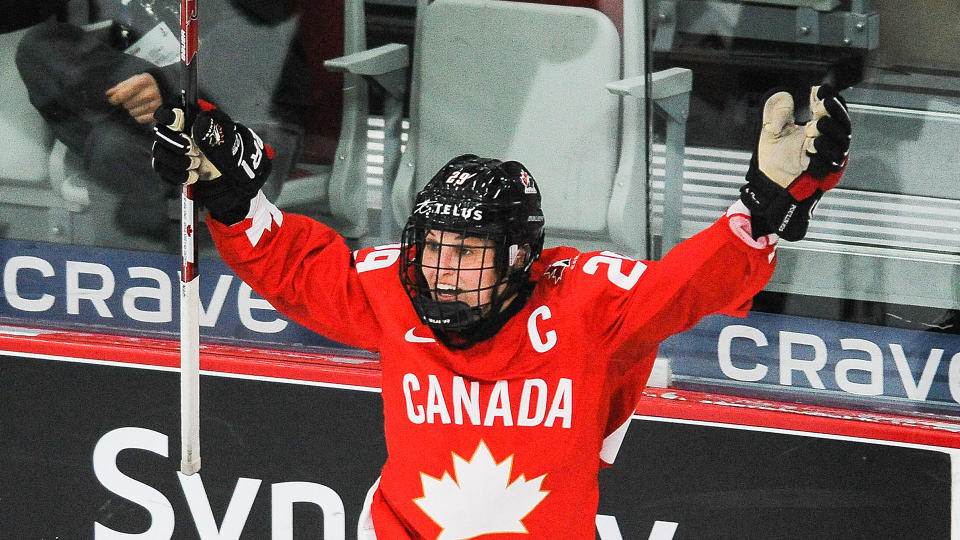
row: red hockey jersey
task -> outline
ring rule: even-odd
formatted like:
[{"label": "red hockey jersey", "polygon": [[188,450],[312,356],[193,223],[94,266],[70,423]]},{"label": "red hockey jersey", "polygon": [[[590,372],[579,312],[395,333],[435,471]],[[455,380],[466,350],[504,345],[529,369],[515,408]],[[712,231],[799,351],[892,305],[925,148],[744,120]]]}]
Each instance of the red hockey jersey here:
[{"label": "red hockey jersey", "polygon": [[706,230],[677,246],[659,262],[638,261],[610,252],[581,253],[571,248],[547,248],[531,271],[537,285],[527,304],[492,338],[463,351],[446,349],[418,318],[398,281],[399,244],[351,251],[332,229],[307,217],[283,213],[260,195],[254,200],[248,219],[229,227],[207,218],[220,253],[237,274],[277,309],[306,327],[339,342],[379,352],[382,365],[382,397],[388,457],[369,509],[379,538],[521,538],[593,538],[598,496],[598,471],[603,462],[611,463],[656,357],[658,343],[712,313],[743,314],[751,299],[767,282],[774,268],[774,239],[751,240],[746,209],[738,205]]}]

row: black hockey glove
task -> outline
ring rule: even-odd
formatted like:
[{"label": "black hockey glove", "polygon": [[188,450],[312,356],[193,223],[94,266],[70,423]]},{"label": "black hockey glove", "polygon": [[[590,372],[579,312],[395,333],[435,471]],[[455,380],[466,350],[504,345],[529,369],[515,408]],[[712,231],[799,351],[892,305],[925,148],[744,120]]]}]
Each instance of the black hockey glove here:
[{"label": "black hockey glove", "polygon": [[216,109],[204,110],[197,115],[190,129],[191,138],[183,132],[182,110],[162,105],[155,114],[156,123],[153,150],[153,167],[166,182],[178,185],[199,181],[195,188],[197,201],[208,209],[213,217],[224,224],[231,225],[243,220],[249,210],[250,201],[262,187],[270,172],[273,155],[272,151],[252,130],[232,121],[226,114]]},{"label": "black hockey glove", "polygon": [[752,234],[755,239],[773,232],[787,241],[801,240],[806,234],[810,217],[823,194],[837,185],[846,166],[851,134],[851,125],[845,101],[830,85],[811,87],[810,100],[811,120],[804,124],[794,122],[794,102],[789,93],[780,92],[773,95],[764,103],[763,124],[757,148],[752,158],[746,176],[747,184],[741,187],[740,199],[751,211]]},{"label": "black hockey glove", "polygon": [[[154,139],[151,155],[151,166],[165,182],[175,186],[195,183],[198,179],[203,158],[193,141],[184,131],[185,123],[184,110],[177,108],[172,108],[165,105],[158,108],[154,115],[155,122],[154,131]],[[209,164],[204,167],[209,169]]]}]

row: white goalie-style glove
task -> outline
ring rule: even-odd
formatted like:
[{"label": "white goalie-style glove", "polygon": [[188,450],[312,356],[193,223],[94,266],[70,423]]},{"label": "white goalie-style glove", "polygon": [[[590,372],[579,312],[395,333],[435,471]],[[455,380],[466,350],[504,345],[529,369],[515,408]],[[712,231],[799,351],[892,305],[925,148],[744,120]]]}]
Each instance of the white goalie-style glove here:
[{"label": "white goalie-style glove", "polygon": [[766,99],[763,111],[763,124],[756,151],[753,156],[746,176],[747,184],[741,187],[741,201],[750,209],[752,234],[755,239],[773,232],[787,241],[801,240],[806,234],[810,217],[823,194],[837,185],[846,167],[851,137],[851,124],[845,101],[831,85],[811,87],[810,98],[811,121],[801,124],[795,123],[793,98],[788,92],[779,92]]}]

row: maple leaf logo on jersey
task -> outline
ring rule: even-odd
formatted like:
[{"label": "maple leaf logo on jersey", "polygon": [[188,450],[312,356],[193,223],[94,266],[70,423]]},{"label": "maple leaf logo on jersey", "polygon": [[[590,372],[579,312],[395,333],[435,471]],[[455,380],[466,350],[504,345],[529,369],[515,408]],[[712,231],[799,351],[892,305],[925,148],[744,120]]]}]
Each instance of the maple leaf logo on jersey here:
[{"label": "maple leaf logo on jersey", "polygon": [[523,474],[510,483],[513,455],[497,464],[485,443],[481,440],[472,458],[468,461],[453,453],[454,478],[445,470],[440,480],[421,472],[424,496],[413,501],[443,530],[436,540],[456,540],[494,533],[528,533],[522,521],[550,492],[539,490],[546,475],[527,481]]}]

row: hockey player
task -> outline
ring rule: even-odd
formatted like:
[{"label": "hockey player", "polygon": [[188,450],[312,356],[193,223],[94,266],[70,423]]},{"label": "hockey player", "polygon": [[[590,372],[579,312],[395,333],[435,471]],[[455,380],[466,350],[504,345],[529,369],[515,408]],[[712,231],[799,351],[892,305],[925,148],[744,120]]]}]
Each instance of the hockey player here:
[{"label": "hockey player", "polygon": [[544,221],[537,182],[523,164],[467,155],[450,160],[421,190],[398,244],[351,251],[336,231],[312,219],[278,210],[258,189],[270,165],[269,152],[254,133],[215,110],[199,114],[189,136],[169,128],[171,108],[159,112],[153,166],[172,184],[200,175],[200,161],[211,161],[216,169],[197,185],[198,197],[209,210],[208,225],[222,258],[272,306],[305,326],[335,340],[380,353],[382,368],[382,397],[388,458],[367,498],[358,531],[359,538],[515,538],[593,538],[600,466],[612,463],[653,364],[659,342],[713,313],[743,314],[773,273],[777,240],[803,238],[816,201],[839,180],[846,163],[851,128],[843,100],[826,85],[810,91],[814,119],[802,126],[793,122],[793,99],[781,92],[765,104],[763,130],[738,201],[710,227],[676,246],[660,261],[640,261],[608,251],[582,253],[569,247],[543,249]]}]

